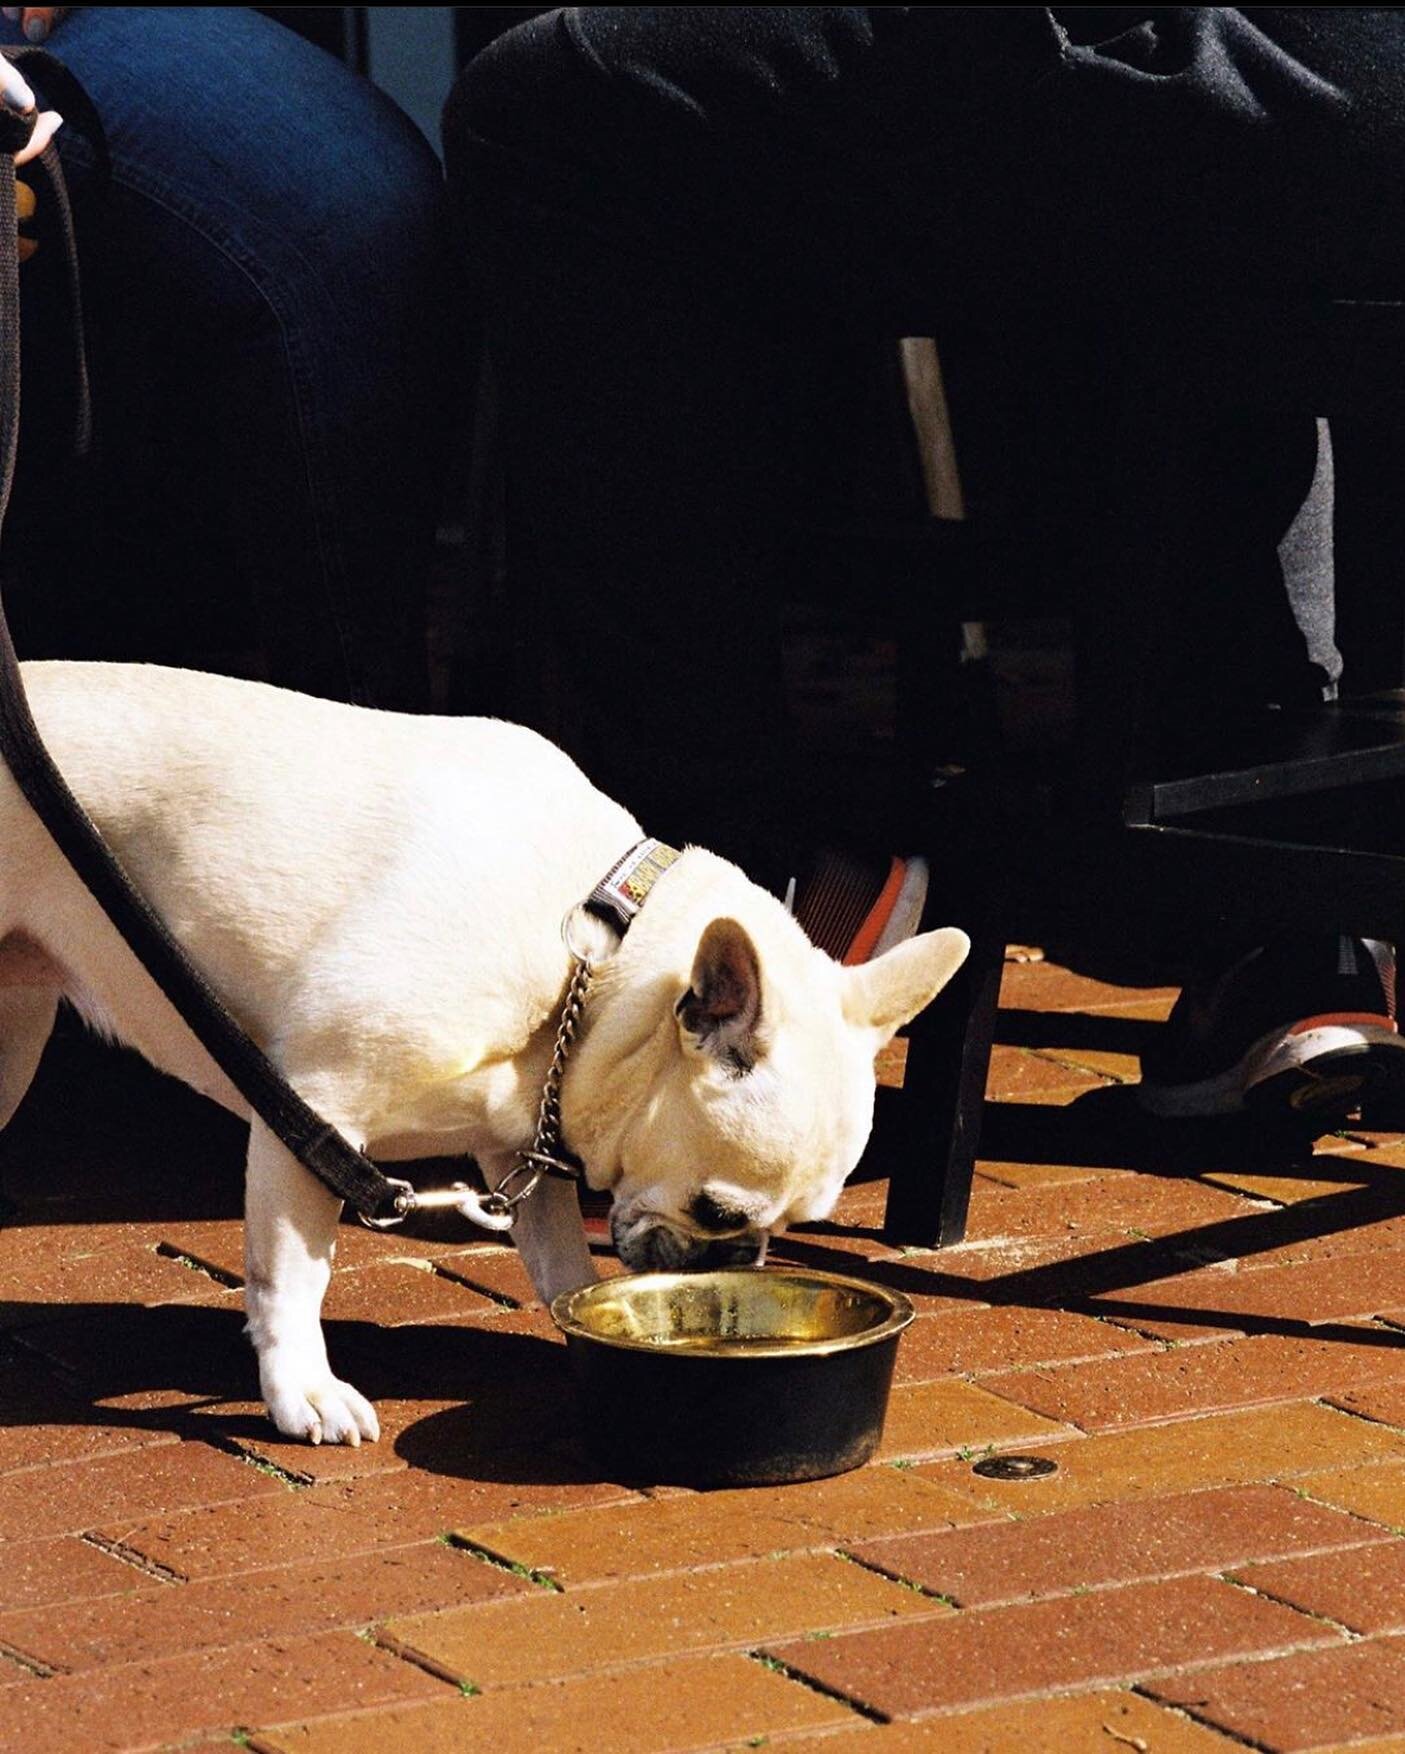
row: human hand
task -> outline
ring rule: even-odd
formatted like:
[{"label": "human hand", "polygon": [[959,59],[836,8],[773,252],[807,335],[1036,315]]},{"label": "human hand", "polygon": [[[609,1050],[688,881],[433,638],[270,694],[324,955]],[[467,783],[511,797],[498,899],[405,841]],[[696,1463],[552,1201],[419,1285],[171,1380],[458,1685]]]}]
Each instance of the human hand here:
[{"label": "human hand", "polygon": [[11,22],[20,22],[25,39],[31,43],[40,44],[46,41],[54,29],[72,7],[45,7],[27,8],[6,7],[0,9],[0,16]]},{"label": "human hand", "polygon": [[[21,113],[33,111],[36,107],[36,99],[32,90],[12,63],[0,55],[0,99],[11,109]],[[56,111],[46,111],[38,115],[30,141],[13,157],[17,168],[37,157],[51,141],[63,121]],[[33,190],[25,182],[16,180],[16,218],[22,223],[33,217],[36,204]],[[34,239],[20,236],[17,244],[18,258],[21,263],[28,260],[38,247]]]}]

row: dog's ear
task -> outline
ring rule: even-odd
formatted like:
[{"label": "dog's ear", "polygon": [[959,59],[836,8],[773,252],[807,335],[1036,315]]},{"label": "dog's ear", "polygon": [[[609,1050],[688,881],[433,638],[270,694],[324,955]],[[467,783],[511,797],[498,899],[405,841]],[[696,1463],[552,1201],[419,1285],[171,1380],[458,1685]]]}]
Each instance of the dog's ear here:
[{"label": "dog's ear", "polygon": [[713,919],[702,935],[692,969],[689,988],[675,1006],[681,1029],[696,1048],[727,1060],[739,1071],[749,1070],[757,1056],[756,1032],[761,1015],[761,981],[759,959],[751,939],[741,925],[729,918]]},{"label": "dog's ear", "polygon": [[908,939],[872,961],[844,971],[843,1009],[846,1020],[857,1027],[874,1029],[888,1037],[914,1017],[942,990],[963,964],[970,950],[970,939],[958,928],[945,928]]}]

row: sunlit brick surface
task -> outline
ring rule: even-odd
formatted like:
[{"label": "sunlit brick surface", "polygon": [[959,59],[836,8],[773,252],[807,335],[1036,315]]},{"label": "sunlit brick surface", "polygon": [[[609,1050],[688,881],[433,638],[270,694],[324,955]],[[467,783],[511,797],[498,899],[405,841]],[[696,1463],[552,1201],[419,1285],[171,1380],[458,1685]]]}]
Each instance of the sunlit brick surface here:
[{"label": "sunlit brick surface", "polygon": [[[1285,1146],[1244,1125],[1176,1127],[1143,1118],[1132,1100],[1138,1053],[1172,1000],[1047,961],[1009,965],[968,1240],[948,1251],[906,1249],[882,1236],[884,1183],[849,1188],[832,1219],[781,1239],[775,1257],[869,1276],[908,1294],[921,1313],[902,1343],[884,1445],[868,1468],[833,1480],[753,1491],[693,1492],[603,1476],[580,1444],[563,1349],[513,1253],[466,1230],[386,1237],[345,1225],[326,1323],[334,1366],[378,1402],[383,1440],[359,1450],[311,1449],[279,1437],[264,1419],[242,1324],[239,1129],[130,1061],[61,1036],[0,1152],[0,1751],[50,1753],[246,1743],[269,1754],[433,1753],[470,1747],[635,1754],[771,1745],[822,1754],[1070,1754],[1128,1746],[1175,1754],[1405,1749],[1405,1137],[1381,1123]],[[982,1478],[975,1464],[1011,1452],[1047,1456],[1057,1471],[1024,1481]]]}]

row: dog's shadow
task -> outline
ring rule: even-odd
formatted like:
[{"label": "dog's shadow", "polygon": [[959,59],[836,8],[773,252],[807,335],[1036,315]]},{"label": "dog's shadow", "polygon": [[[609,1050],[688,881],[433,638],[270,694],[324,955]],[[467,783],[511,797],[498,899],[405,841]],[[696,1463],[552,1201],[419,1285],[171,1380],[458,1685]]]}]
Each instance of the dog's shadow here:
[{"label": "dog's shadow", "polygon": [[[58,1305],[9,1302],[0,1305],[0,1433],[21,1427],[80,1426],[191,1437],[280,1469],[294,1479],[317,1477],[304,1446],[280,1437],[258,1408],[257,1365],[236,1308],[105,1303]],[[541,1485],[584,1483],[600,1477],[576,1444],[576,1408],[564,1344],[528,1334],[446,1324],[381,1329],[370,1323],[329,1321],[325,1326],[333,1367],[383,1408],[389,1429],[381,1441],[417,1469],[450,1478]]]},{"label": "dog's shadow", "polygon": [[[183,1221],[236,1219],[240,1211],[247,1126],[137,1059],[83,1035],[70,1023],[52,1039],[33,1089],[0,1140],[0,1223],[13,1232],[35,1231],[35,1249],[50,1248],[52,1229],[160,1221],[177,1241]],[[194,1438],[305,1478],[307,1448],[278,1435],[260,1409],[256,1357],[243,1332],[243,1310],[233,1294],[219,1305],[4,1300],[0,1285],[0,1433],[21,1427],[76,1426]],[[385,1409],[382,1445],[418,1469],[452,1478],[545,1485],[587,1482],[599,1476],[575,1447],[576,1409],[563,1343],[491,1324],[380,1327],[373,1323],[329,1320],[323,1324],[333,1369]],[[396,1168],[417,1176],[424,1165]]]},{"label": "dog's shadow", "polygon": [[133,1052],[106,1044],[81,1032],[75,1021],[62,1013],[34,1081],[13,1119],[0,1133],[0,1217],[8,1225],[223,1218],[240,1211],[248,1124],[147,1065]]}]

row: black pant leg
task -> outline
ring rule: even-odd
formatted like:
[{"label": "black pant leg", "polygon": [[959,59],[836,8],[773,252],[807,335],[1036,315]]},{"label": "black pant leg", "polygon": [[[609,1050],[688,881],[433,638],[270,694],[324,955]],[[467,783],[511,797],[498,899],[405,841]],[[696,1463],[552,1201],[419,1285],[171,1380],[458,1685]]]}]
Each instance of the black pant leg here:
[{"label": "black pant leg", "polygon": [[[588,682],[576,744],[596,775],[631,801],[707,787],[717,808],[773,814],[786,798],[771,758],[779,745],[772,646],[776,603],[789,586],[787,532],[815,506],[803,442],[830,333],[891,340],[961,322],[1027,341],[1034,392],[1071,396],[1040,416],[1112,435],[1085,448],[1094,538],[1111,510],[1116,540],[1184,545],[1183,565],[1126,570],[1127,654],[1161,667],[1151,697],[1177,705],[1184,680],[1233,700],[1283,697],[1283,669],[1302,665],[1274,561],[1283,480],[1298,475],[1309,409],[1284,433],[1243,414],[1234,383],[1220,383],[1213,329],[1219,304],[1303,290],[1370,216],[1335,205],[1328,224],[1317,212],[1323,188],[1348,194],[1338,101],[1296,44],[1285,51],[1251,13],[1195,8],[1157,12],[1105,42],[1076,42],[1041,8],[608,8],[549,15],[499,41],[468,70],[446,116],[449,175],[480,271],[500,373],[514,541],[531,549]],[[831,426],[824,441],[842,449],[856,434]]]}]

